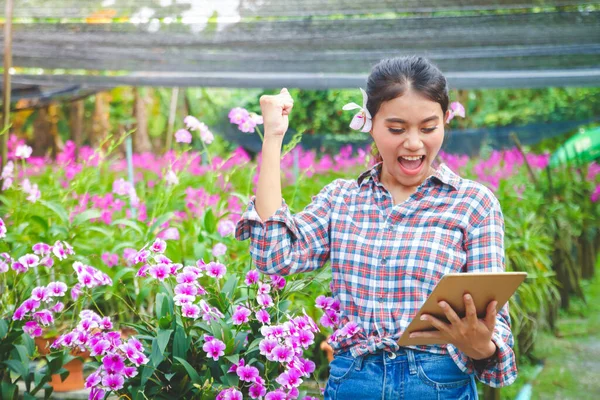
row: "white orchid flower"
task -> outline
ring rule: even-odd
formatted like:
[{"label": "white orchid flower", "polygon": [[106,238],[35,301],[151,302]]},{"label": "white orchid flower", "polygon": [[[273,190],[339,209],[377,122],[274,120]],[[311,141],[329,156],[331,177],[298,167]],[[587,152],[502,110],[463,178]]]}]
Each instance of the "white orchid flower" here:
[{"label": "white orchid flower", "polygon": [[363,97],[363,105],[362,107],[357,104],[352,102],[347,104],[343,106],[343,110],[351,110],[358,109],[360,110],[353,118],[349,126],[354,130],[359,130],[363,132],[370,132],[372,125],[372,118],[367,108],[367,103],[368,97],[365,91],[360,87]]},{"label": "white orchid flower", "polygon": [[450,112],[448,117],[446,123],[449,123],[455,116],[459,116],[463,118],[465,118],[465,109],[463,105],[459,102],[452,102],[450,105]]}]

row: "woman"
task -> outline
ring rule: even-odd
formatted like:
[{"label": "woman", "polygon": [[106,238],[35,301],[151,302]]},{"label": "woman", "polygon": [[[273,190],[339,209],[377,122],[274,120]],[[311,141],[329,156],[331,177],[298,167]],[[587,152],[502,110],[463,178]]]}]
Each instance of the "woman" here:
[{"label": "woman", "polygon": [[477,399],[475,378],[491,386],[497,387],[512,384],[517,373],[507,305],[497,313],[495,301],[489,304],[485,319],[477,319],[471,297],[465,295],[466,317],[461,319],[447,304],[440,303],[450,324],[427,315],[438,331],[414,333],[415,337],[442,336],[451,344],[400,348],[396,342],[443,275],[452,272],[500,272],[504,270],[503,217],[498,201],[485,186],[459,177],[444,165],[434,168],[434,162],[444,139],[444,125],[450,116],[447,81],[437,67],[422,57],[405,57],[383,60],[374,67],[368,79],[366,108],[352,122],[354,127],[370,133],[378,151],[376,165],[353,180],[338,179],[325,187],[302,212],[292,215],[281,196],[280,167],[281,147],[293,101],[285,88],[278,95],[260,97],[265,133],[257,192],[237,226],[236,237],[240,240],[251,238],[251,253],[257,268],[267,274],[288,274],[311,271],[331,261],[333,295],[339,299],[341,314],[340,326],[357,325],[351,332],[332,341],[335,352],[324,398],[393,399],[401,398]]}]

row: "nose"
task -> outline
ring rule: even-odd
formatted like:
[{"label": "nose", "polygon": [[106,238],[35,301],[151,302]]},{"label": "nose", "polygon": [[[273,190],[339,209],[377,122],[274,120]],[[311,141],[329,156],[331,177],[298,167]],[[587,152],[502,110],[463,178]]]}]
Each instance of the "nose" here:
[{"label": "nose", "polygon": [[409,131],[407,136],[404,142],[404,146],[407,150],[412,151],[416,151],[420,150],[423,146],[423,144],[420,138],[419,133],[413,130]]}]

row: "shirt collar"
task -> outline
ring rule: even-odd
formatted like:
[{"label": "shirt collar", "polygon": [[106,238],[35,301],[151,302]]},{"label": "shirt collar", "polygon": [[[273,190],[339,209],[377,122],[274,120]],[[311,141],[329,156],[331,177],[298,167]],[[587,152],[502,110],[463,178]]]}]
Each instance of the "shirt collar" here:
[{"label": "shirt collar", "polygon": [[[450,186],[456,190],[458,190],[461,178],[450,169],[443,162],[435,171],[432,177],[435,178],[442,183]],[[359,176],[357,180],[359,187],[366,183],[371,178],[375,184],[380,184],[380,175],[382,166],[382,162],[379,162],[370,169],[365,171]]]}]

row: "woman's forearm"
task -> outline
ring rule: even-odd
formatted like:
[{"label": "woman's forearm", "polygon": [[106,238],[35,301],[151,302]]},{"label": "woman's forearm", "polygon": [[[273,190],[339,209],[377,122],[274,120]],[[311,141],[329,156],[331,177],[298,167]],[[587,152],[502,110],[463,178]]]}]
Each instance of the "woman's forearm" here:
[{"label": "woman's forearm", "polygon": [[283,136],[279,137],[269,136],[265,135],[262,150],[262,157],[255,200],[256,210],[262,220],[264,221],[273,215],[276,210],[280,208],[282,204],[281,181],[280,164],[281,166],[281,153]]}]

